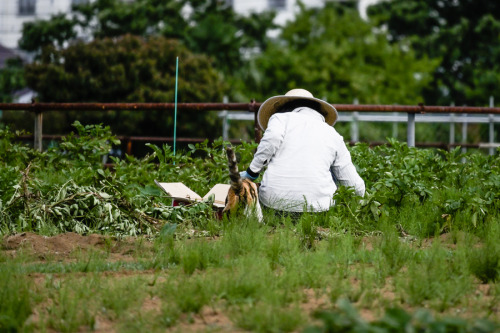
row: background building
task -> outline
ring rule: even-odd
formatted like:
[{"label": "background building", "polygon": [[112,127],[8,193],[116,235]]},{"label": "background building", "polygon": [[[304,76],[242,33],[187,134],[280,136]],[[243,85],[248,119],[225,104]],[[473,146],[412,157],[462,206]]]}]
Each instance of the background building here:
[{"label": "background building", "polygon": [[23,23],[39,19],[48,19],[51,15],[62,12],[70,12],[72,4],[76,4],[88,1],[89,0],[2,0],[0,3],[0,44],[8,48],[13,49],[17,49],[17,43],[21,35]]}]

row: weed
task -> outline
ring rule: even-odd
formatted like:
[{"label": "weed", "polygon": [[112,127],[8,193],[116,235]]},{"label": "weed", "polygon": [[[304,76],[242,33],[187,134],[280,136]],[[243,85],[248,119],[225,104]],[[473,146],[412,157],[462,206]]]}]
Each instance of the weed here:
[{"label": "weed", "polygon": [[181,313],[199,313],[203,306],[207,305],[211,299],[211,293],[209,288],[204,283],[203,279],[195,276],[193,276],[180,282],[179,281],[171,280],[162,285],[162,298],[169,303],[174,303]]},{"label": "weed", "polygon": [[496,282],[500,280],[500,246],[496,238],[497,234],[494,236],[486,236],[485,243],[478,247],[471,249],[468,255],[468,259],[470,271],[483,283]]},{"label": "weed", "polygon": [[412,261],[408,268],[408,272],[407,277],[400,276],[397,278],[399,287],[403,293],[403,297],[404,301],[413,306],[422,306],[427,301],[433,301],[429,303],[438,310],[443,311],[456,304],[471,290],[471,280],[461,259],[456,257],[450,252],[444,249],[437,242],[429,251],[420,254],[419,260]]},{"label": "weed", "polygon": [[93,293],[98,287],[98,279],[91,278],[84,281],[80,281],[69,279],[60,282],[60,286],[51,298],[52,303],[47,307],[46,320],[46,324],[48,327],[61,332],[74,332],[83,327],[91,330],[95,328],[95,308],[96,302],[93,297]]},{"label": "weed", "polygon": [[233,316],[236,325],[246,330],[258,332],[290,332],[294,331],[304,323],[305,319],[300,309],[296,307],[289,309],[285,309],[278,306],[263,304],[253,304],[255,305],[244,306],[237,312]]},{"label": "weed", "polygon": [[3,263],[0,269],[0,331],[7,332],[14,332],[18,331],[29,330],[30,328],[26,321],[32,312],[33,302],[31,296],[31,291],[29,287],[29,281],[23,276],[18,274],[13,266]]},{"label": "weed", "polygon": [[400,240],[398,232],[393,226],[385,224],[381,228],[383,232],[383,235],[380,240],[380,243],[377,248],[381,253],[381,260],[378,261],[379,269],[382,274],[386,276],[393,276],[411,259],[413,254],[411,248]]},{"label": "weed", "polygon": [[134,305],[140,304],[143,298],[143,288],[140,287],[145,284],[142,278],[133,277],[131,278],[123,278],[118,280],[114,279],[107,279],[104,283],[104,281],[99,284],[99,293],[102,306],[101,311],[105,312],[112,311],[107,315],[112,319],[121,318],[125,312]]},{"label": "weed", "polygon": [[317,234],[317,227],[315,224],[315,218],[314,214],[310,213],[304,213],[299,221],[299,230],[302,246],[306,249],[313,249],[315,245],[315,242]]}]

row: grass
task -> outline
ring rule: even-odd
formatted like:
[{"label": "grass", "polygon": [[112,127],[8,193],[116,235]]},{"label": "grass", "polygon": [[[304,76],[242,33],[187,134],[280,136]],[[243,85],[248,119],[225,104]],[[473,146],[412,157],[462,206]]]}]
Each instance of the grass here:
[{"label": "grass", "polygon": [[[499,247],[497,241],[500,222],[496,218],[474,230],[452,230],[448,233],[426,237],[408,220],[397,224],[379,221],[377,233],[361,233],[335,228],[337,221],[329,218],[318,220],[309,214],[296,221],[271,217],[274,223],[264,224],[245,218],[209,222],[218,227],[217,236],[195,238],[183,236],[182,228],[151,240],[140,237],[128,251],[126,259],[112,260],[113,250],[120,249],[119,241],[109,238],[101,246],[89,251],[77,250],[62,261],[56,257],[31,255],[27,249],[17,251],[17,256],[0,251],[0,331],[57,331],[66,332],[111,328],[117,331],[190,331],[225,331],[244,330],[260,332],[293,332],[314,329],[322,319],[325,326],[369,327],[370,321],[379,328],[395,320],[415,322],[423,309],[432,313],[433,318],[461,318],[452,325],[475,325],[475,320],[487,319],[489,323],[500,323]],[[404,312],[390,311],[397,307]],[[412,227],[413,235],[406,234]]]}]

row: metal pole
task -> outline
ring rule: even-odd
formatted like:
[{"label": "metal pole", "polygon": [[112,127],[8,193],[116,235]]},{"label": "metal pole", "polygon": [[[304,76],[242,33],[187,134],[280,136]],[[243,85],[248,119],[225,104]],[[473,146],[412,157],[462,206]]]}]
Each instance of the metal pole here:
[{"label": "metal pole", "polygon": [[415,113],[408,112],[407,133],[407,143],[408,147],[415,147]]},{"label": "metal pole", "polygon": [[[394,139],[397,139],[398,137],[398,122],[396,121],[397,122],[393,122],[392,135]],[[396,117],[397,116],[397,112],[395,112],[392,114]]]},{"label": "metal pole", "polygon": [[174,135],[173,150],[173,154],[175,157],[176,153],[176,136],[177,116],[177,100],[178,80],[178,69],[179,59],[180,58],[176,57],[176,67],[175,86],[175,95],[174,100],[175,98],[174,105],[174,132],[173,137]]},{"label": "metal pole", "polygon": [[258,120],[258,114],[259,104],[256,103],[254,99],[252,99],[249,106],[249,110],[250,112],[254,112],[254,134],[255,142],[259,144],[262,137],[262,131],[259,125]]},{"label": "metal pole", "polygon": [[[494,116],[493,114],[489,114],[489,140],[490,146],[489,151],[489,155],[494,155],[495,151],[495,148],[493,147],[494,139],[495,141],[494,124]],[[492,96],[490,96],[489,101],[489,105],[490,107],[494,107],[494,97]]]},{"label": "metal pole", "polygon": [[42,132],[43,118],[43,114],[40,110],[35,113],[34,132],[34,149],[39,151],[42,152]]},{"label": "metal pole", "polygon": [[450,116],[450,131],[449,138],[450,148],[455,142],[455,114],[451,113]]},{"label": "metal pole", "polygon": [[[465,144],[467,143],[467,131],[468,127],[467,118],[467,114],[463,114],[464,120],[462,126],[462,143]],[[467,152],[467,149],[463,144],[462,148],[462,152],[465,153]]]},{"label": "metal pole", "polygon": [[[359,112],[355,111],[352,113],[351,136],[351,141],[354,142],[358,142],[359,140],[359,127],[358,122]],[[359,103],[357,98],[355,98],[353,102],[354,105],[357,105]]]},{"label": "metal pole", "polygon": [[[222,134],[223,140],[228,140],[229,123],[228,116],[228,110],[223,110],[222,113],[222,122],[223,120],[222,127]],[[228,97],[226,96],[223,97],[223,102],[224,104],[228,103]]]}]

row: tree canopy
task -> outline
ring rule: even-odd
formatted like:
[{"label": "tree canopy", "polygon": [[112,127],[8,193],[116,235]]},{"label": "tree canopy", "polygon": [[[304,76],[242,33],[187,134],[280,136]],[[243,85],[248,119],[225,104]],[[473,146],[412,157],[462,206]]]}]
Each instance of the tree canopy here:
[{"label": "tree canopy", "polygon": [[0,68],[0,102],[5,103],[12,102],[12,94],[17,90],[24,88],[26,84],[24,77],[23,63],[20,58],[10,58],[12,59],[7,59],[5,68]]},{"label": "tree canopy", "polygon": [[50,20],[40,20],[25,23],[22,37],[19,43],[21,49],[40,55],[43,48],[50,44],[59,49],[81,38],[90,39],[111,38],[129,34],[140,36],[163,36],[167,38],[180,40],[192,51],[213,57],[216,67],[228,73],[242,65],[243,50],[254,48],[266,47],[268,30],[274,27],[273,23],[274,13],[270,12],[259,15],[253,14],[248,17],[236,14],[232,8],[224,2],[216,0],[139,0],[124,3],[120,0],[96,0],[95,2],[73,6],[73,14],[68,17],[62,14],[52,16]]},{"label": "tree canopy", "polygon": [[423,92],[427,103],[444,105],[452,103],[459,105],[487,105],[490,96],[495,96],[496,100],[500,100],[498,89],[500,81],[500,4],[496,1],[478,0],[392,0],[381,2],[369,8],[369,16],[378,26],[386,28],[392,42],[399,43],[405,43],[415,51],[418,57],[427,57],[438,60],[440,65],[434,70],[432,84]]},{"label": "tree canopy", "polygon": [[[89,43],[78,42],[62,50],[51,47],[44,48],[40,60],[26,67],[26,78],[28,85],[38,92],[41,101],[62,102],[174,102],[174,95],[176,64],[176,57],[180,57],[178,83],[179,91],[178,102],[220,101],[224,90],[224,86],[217,71],[213,69],[210,61],[206,56],[194,54],[177,41],[159,37],[146,38],[129,35],[116,38],[96,39]],[[165,128],[171,128],[172,116],[164,112],[110,112],[103,118],[113,123],[113,130],[123,134],[143,132],[152,135],[165,135]],[[180,114],[179,121],[179,134],[192,134],[193,126],[199,135],[210,137],[212,129],[208,124],[206,113]],[[87,115],[87,120],[103,120],[95,114]],[[204,124],[198,126],[188,124]]]},{"label": "tree canopy", "polygon": [[360,18],[359,14],[354,6],[329,2],[322,8],[307,8],[303,6],[293,22],[289,22],[283,29],[276,43],[271,44],[255,61],[256,74],[248,81],[248,89],[260,98],[266,98],[272,95],[284,94],[288,90],[299,86],[308,88],[318,97],[327,99],[333,103],[352,103],[356,98],[360,103],[415,104],[423,101],[421,95],[422,90],[432,78],[431,74],[437,62],[424,58],[417,60],[413,51],[399,44],[390,44],[384,34],[376,34],[372,32],[372,26]]}]

